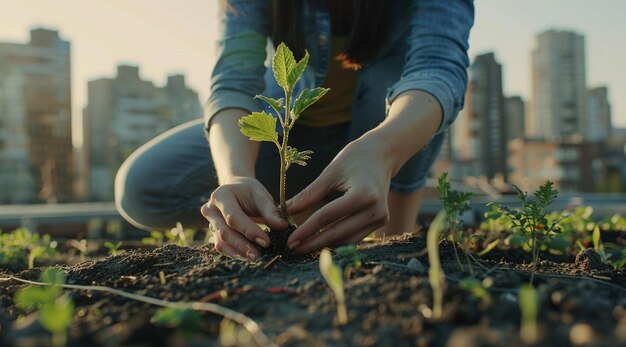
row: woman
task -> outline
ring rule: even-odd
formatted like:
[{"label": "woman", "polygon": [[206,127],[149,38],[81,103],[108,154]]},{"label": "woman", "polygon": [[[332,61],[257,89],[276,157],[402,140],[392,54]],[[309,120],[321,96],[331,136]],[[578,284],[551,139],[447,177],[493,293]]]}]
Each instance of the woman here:
[{"label": "woman", "polygon": [[[287,181],[288,209],[300,225],[288,240],[289,248],[305,254],[327,246],[358,242],[373,231],[380,235],[393,235],[413,230],[416,223],[422,187],[443,141],[444,133],[462,107],[466,84],[468,38],[475,10],[470,0],[399,0],[293,1],[289,0],[257,1],[232,0],[225,4],[224,31],[220,42],[222,51],[212,74],[212,93],[206,105],[204,122],[197,120],[168,131],[141,148],[124,163],[116,179],[116,203],[122,215],[137,226],[145,228],[166,228],[180,220],[185,226],[206,227],[209,222],[216,233],[216,249],[227,254],[255,259],[259,254],[259,247],[267,247],[270,239],[252,219],[256,216],[273,229],[284,229],[288,225],[280,216],[275,203],[278,192],[278,155],[272,143],[251,142],[239,132],[238,119],[265,106],[253,97],[258,94],[279,98],[282,92],[265,63],[267,38],[275,46],[284,41],[300,59],[307,48],[310,54],[309,66],[296,88],[295,95],[303,88],[328,87],[331,91],[298,120],[290,135],[290,145],[301,150],[313,150],[314,154],[306,167],[291,167]],[[207,130],[209,146],[205,143],[202,128]]]}]

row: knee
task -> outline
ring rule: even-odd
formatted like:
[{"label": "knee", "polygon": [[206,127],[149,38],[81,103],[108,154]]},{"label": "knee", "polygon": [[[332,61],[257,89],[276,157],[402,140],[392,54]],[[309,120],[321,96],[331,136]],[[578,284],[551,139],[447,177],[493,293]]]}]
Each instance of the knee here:
[{"label": "knee", "polygon": [[115,204],[118,211],[128,222],[141,229],[160,229],[170,227],[169,223],[163,210],[165,203],[167,189],[163,185],[162,180],[156,179],[154,170],[146,159],[138,155],[133,154],[121,166],[116,175],[114,187]]}]

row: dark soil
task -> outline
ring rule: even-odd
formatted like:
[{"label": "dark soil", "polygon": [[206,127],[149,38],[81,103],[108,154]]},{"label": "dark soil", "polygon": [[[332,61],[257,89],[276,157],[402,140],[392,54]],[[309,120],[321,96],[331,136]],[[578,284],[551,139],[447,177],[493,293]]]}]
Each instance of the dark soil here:
[{"label": "dark soil", "polygon": [[[317,261],[308,259],[286,261],[282,259],[266,270],[266,261],[254,263],[231,259],[217,254],[209,247],[187,248],[170,245],[150,251],[129,251],[119,255],[66,267],[69,283],[103,285],[170,301],[206,301],[229,307],[251,317],[276,344],[285,346],[524,346],[519,337],[520,313],[517,297],[520,285],[528,281],[532,266],[530,256],[521,250],[495,250],[480,259],[482,266],[474,265],[478,278],[490,277],[493,281],[489,300],[478,300],[460,288],[457,282],[466,276],[457,266],[451,246],[444,242],[440,249],[447,284],[444,300],[443,320],[431,320],[432,297],[427,272],[428,264],[424,238],[406,236],[395,240],[361,245],[362,267],[353,268],[348,257],[334,256],[334,260],[345,268],[344,276],[349,322],[345,327],[337,325],[335,299],[320,273]],[[609,269],[588,250],[574,258],[542,254],[535,281],[541,300],[539,319],[539,346],[626,346],[626,273]],[[71,296],[76,305],[76,313],[69,331],[70,346],[217,346],[222,317],[203,312],[198,330],[186,335],[179,329],[160,327],[150,322],[158,307],[104,293],[71,290]],[[50,338],[35,321],[36,313],[24,312],[13,305],[13,293],[23,284],[13,281],[0,282],[0,346],[48,346]],[[32,269],[15,274],[21,278],[37,280],[41,269]],[[240,333],[240,340],[235,345],[253,345]],[[167,284],[161,284],[159,272],[164,272]]]}]

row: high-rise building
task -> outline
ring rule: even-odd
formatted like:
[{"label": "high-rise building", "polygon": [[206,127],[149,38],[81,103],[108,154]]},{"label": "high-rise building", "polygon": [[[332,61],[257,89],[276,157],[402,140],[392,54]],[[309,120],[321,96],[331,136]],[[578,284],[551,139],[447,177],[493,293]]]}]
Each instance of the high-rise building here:
[{"label": "high-rise building", "polygon": [[505,113],[507,128],[506,134],[507,142],[514,139],[519,139],[525,137],[525,107],[523,99],[519,96],[513,96],[505,98]]},{"label": "high-rise building", "polygon": [[184,75],[169,76],[166,87],[158,87],[149,81],[142,80],[139,75],[139,68],[135,66],[119,66],[116,78],[103,78],[88,82],[88,104],[84,110],[83,138],[85,161],[88,165],[83,179],[89,200],[113,200],[113,186],[115,174],[122,163],[134,150],[164,131],[188,120],[202,116],[202,110],[196,93],[185,85]]},{"label": "high-rise building", "polygon": [[550,30],[539,34],[536,38],[535,48],[532,52],[532,73],[533,93],[532,102],[526,123],[526,131],[529,138],[552,140],[583,140],[586,136],[586,85],[584,36],[570,31]]},{"label": "high-rise building", "polygon": [[465,107],[452,128],[455,158],[454,162],[455,170],[462,172],[466,175],[481,176],[491,179],[498,177],[506,180],[507,173],[506,158],[506,124],[502,83],[502,68],[495,58],[494,53],[487,53],[476,57],[469,70],[469,80],[466,98]]},{"label": "high-rise building", "polygon": [[0,203],[63,202],[73,200],[73,153],[71,131],[71,104],[70,43],[60,38],[57,31],[38,28],[30,31],[30,40],[27,44],[17,43],[0,43]]},{"label": "high-rise building", "polygon": [[589,88],[587,91],[587,98],[586,102],[587,110],[587,122],[586,126],[587,130],[587,139],[592,142],[603,142],[608,141],[611,136],[612,125],[611,124],[611,108],[608,99],[608,92],[607,87],[601,86],[603,87]]}]

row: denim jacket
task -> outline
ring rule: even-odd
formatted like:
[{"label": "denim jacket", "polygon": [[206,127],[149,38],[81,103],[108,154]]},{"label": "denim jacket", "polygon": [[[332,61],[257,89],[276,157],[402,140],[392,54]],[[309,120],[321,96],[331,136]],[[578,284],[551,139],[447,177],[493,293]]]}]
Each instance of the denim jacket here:
[{"label": "denim jacket", "polygon": [[[453,122],[463,105],[469,60],[467,55],[469,32],[474,20],[474,8],[472,0],[393,0],[389,16],[388,38],[378,55],[358,70],[352,109],[354,116],[366,112],[377,112],[385,115],[389,106],[397,96],[408,90],[423,90],[434,96],[441,105],[443,112],[443,124],[436,133],[441,133]],[[223,19],[222,34],[219,44],[221,52],[212,74],[211,85],[211,94],[205,106],[205,125],[207,129],[211,118],[219,111],[228,108],[239,108],[257,112],[268,107],[253,96],[260,94],[276,98],[283,97],[283,92],[276,82],[266,60],[266,48],[271,29],[269,13],[270,0],[228,0],[232,10],[226,10]],[[323,0],[296,0],[304,1],[302,21],[305,45],[310,54],[309,66],[295,88],[294,95],[298,95],[302,89],[321,86],[325,78],[330,57],[330,17]]]}]

